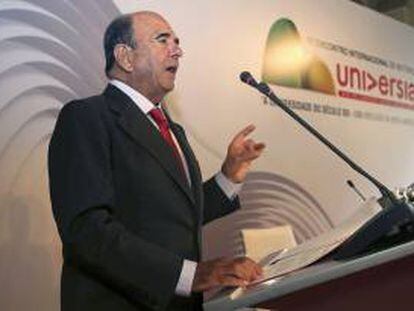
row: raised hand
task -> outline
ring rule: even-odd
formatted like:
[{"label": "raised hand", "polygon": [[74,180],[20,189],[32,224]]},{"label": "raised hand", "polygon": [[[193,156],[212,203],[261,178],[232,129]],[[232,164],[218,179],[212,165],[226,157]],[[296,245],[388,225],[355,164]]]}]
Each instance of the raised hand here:
[{"label": "raised hand", "polygon": [[255,130],[255,126],[252,124],[246,127],[239,132],[232,140],[228,147],[227,154],[226,158],[222,166],[222,170],[223,174],[233,182],[240,183],[244,181],[246,175],[250,168],[252,161],[259,157],[262,153],[265,147],[265,143],[258,143],[251,139],[247,137],[249,134]]}]

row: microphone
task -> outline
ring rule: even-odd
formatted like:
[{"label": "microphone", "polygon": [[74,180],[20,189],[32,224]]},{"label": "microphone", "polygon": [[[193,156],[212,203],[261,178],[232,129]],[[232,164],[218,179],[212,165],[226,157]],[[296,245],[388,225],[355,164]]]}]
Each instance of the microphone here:
[{"label": "microphone", "polygon": [[256,89],[270,99],[270,101],[278,106],[300,124],[309,132],[325,145],[353,169],[374,184],[382,195],[377,201],[383,209],[364,225],[342,245],[334,251],[333,259],[343,259],[348,258],[365,251],[381,238],[385,237],[399,227],[404,231],[404,226],[408,227],[414,221],[414,206],[409,203],[397,198],[393,192],[363,169],[353,161],[313,127],[306,121],[287,106],[282,100],[277,97],[266,83],[262,82],[258,83],[249,72],[245,71],[240,74],[241,81]]},{"label": "microphone", "polygon": [[255,88],[257,88],[258,84],[257,82],[251,74],[251,73],[247,71],[243,71],[239,76],[241,81]]},{"label": "microphone", "polygon": [[412,184],[407,187],[403,188],[397,188],[395,192],[396,197],[403,200],[409,203],[414,203],[414,184]]},{"label": "microphone", "polygon": [[366,201],[366,198],[365,197],[354,184],[351,180],[347,180],[346,182],[350,188],[354,190],[360,198],[364,201]]},{"label": "microphone", "polygon": [[320,141],[324,144],[333,152],[343,160],[353,169],[365,177],[369,180],[376,186],[383,196],[389,198],[391,201],[395,199],[393,192],[369,174],[355,163],[314,128],[307,122],[298,115],[292,110],[280,99],[276,96],[267,84],[263,82],[257,83],[256,81],[249,72],[245,71],[240,76],[241,81],[253,87],[266,96],[275,104],[278,106],[304,127]]}]

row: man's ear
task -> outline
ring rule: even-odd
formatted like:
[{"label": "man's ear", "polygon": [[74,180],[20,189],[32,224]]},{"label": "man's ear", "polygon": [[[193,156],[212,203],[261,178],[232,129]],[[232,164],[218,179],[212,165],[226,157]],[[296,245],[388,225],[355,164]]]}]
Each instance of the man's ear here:
[{"label": "man's ear", "polygon": [[133,59],[132,49],[128,46],[124,44],[117,44],[115,47],[114,51],[114,55],[115,61],[119,68],[124,71],[129,73],[132,72],[133,68]]}]

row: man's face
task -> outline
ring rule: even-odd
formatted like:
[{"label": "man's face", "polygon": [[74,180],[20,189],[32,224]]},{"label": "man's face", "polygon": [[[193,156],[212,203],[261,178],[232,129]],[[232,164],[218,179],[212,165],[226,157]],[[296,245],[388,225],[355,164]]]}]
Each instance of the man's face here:
[{"label": "man's face", "polygon": [[135,38],[137,46],[133,51],[133,60],[132,83],[134,87],[153,102],[159,102],[167,93],[173,89],[177,70],[179,65],[179,59],[183,53],[179,45],[179,40],[167,22],[159,16],[155,15],[149,15],[145,16],[134,16],[133,23]]}]

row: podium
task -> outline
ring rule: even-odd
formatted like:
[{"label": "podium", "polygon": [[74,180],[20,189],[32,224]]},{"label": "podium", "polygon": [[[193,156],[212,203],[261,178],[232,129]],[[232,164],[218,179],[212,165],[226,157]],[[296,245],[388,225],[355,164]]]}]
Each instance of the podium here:
[{"label": "podium", "polygon": [[414,240],[381,251],[347,260],[339,261],[327,260],[310,266],[281,277],[269,280],[250,287],[245,290],[227,290],[216,295],[204,303],[204,311],[217,311],[232,310],[249,307],[257,307],[281,311],[323,311],[328,310],[343,311],[376,310],[374,311],[390,310],[394,311],[414,309]]}]

